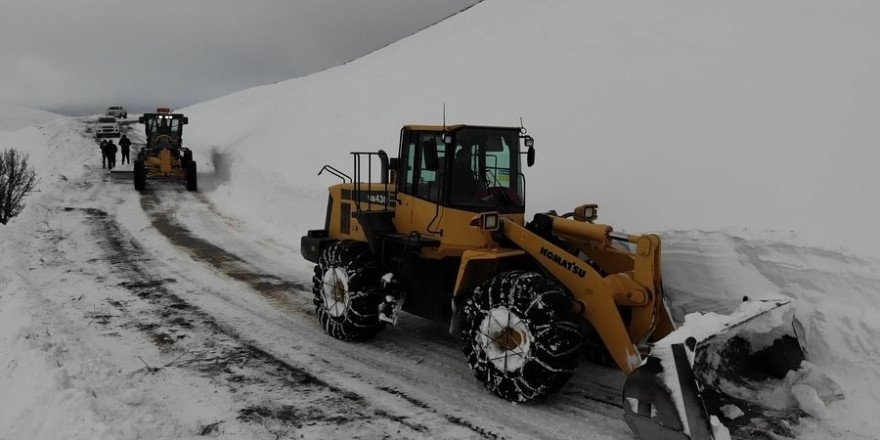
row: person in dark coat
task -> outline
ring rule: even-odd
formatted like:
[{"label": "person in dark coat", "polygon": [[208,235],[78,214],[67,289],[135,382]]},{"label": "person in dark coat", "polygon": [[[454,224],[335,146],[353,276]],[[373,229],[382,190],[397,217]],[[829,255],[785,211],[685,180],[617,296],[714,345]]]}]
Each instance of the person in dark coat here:
[{"label": "person in dark coat", "polygon": [[109,168],[112,169],[115,167],[116,161],[115,156],[117,152],[117,147],[111,140],[107,141],[106,149],[108,160]]},{"label": "person in dark coat", "polygon": [[474,165],[473,158],[470,147],[459,146],[455,155],[453,173],[453,196],[456,200],[465,201],[471,201],[481,190],[485,191],[485,187],[481,182],[477,174],[474,170]]},{"label": "person in dark coat", "polygon": [[107,142],[106,140],[102,140],[99,145],[100,147],[102,158],[102,168],[107,168],[108,164],[107,147]]},{"label": "person in dark coat", "polygon": [[124,133],[119,140],[119,145],[121,153],[121,164],[126,164],[126,159],[130,165],[130,148],[131,142]]}]

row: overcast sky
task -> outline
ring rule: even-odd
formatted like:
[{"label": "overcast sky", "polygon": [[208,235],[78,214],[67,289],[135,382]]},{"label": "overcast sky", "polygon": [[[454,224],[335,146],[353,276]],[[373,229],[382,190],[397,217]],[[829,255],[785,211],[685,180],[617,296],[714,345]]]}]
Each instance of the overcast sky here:
[{"label": "overcast sky", "polygon": [[0,51],[3,61],[0,71],[0,101],[74,115],[96,113],[115,103],[136,111],[163,105],[178,108],[254,86],[301,76],[345,62],[397,40],[473,4],[479,0],[76,0],[0,0]]}]

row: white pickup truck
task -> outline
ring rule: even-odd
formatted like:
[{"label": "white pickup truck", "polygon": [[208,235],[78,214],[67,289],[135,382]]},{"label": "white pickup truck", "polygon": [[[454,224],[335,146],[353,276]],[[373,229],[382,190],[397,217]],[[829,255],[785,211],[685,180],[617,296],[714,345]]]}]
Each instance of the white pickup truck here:
[{"label": "white pickup truck", "polygon": [[112,116],[116,118],[122,119],[127,118],[127,111],[124,107],[120,106],[109,106],[106,112],[106,116]]},{"label": "white pickup truck", "polygon": [[96,137],[118,137],[120,134],[120,128],[115,117],[109,116],[100,116],[97,120],[94,130]]}]

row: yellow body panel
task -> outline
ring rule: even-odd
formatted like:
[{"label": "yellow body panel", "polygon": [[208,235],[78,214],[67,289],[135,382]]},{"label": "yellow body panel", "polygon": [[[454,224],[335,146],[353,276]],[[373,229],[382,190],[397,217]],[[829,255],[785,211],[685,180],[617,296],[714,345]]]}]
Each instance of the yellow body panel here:
[{"label": "yellow body panel", "polygon": [[[361,184],[360,191],[363,195],[359,206],[362,211],[394,210],[393,223],[399,233],[406,236],[415,231],[426,239],[438,240],[442,244],[438,247],[427,247],[422,250],[422,256],[426,258],[439,259],[446,257],[460,257],[465,250],[498,247],[488,235],[468,226],[474,212],[439,206],[435,203],[405,194],[395,192],[395,185],[373,184],[368,188],[366,184]],[[366,237],[362,227],[353,214],[358,210],[354,200],[357,183],[344,183],[329,187],[333,205],[330,211],[328,234],[330,238],[365,241]],[[524,224],[524,214],[504,214],[505,218],[514,223]],[[383,197],[387,197],[389,202],[387,208]]]},{"label": "yellow body panel", "polygon": [[[438,259],[446,257],[460,257],[465,250],[474,249],[485,249],[498,246],[488,235],[476,229],[469,227],[470,220],[475,216],[474,212],[439,206],[435,203],[402,193],[397,195],[397,205],[394,223],[398,231],[407,234],[412,230],[427,238],[440,240],[441,244],[438,248],[424,248],[422,257]],[[524,220],[523,214],[504,214],[508,220],[515,223],[523,224]]]},{"label": "yellow body panel", "polygon": [[147,176],[152,177],[163,177],[186,178],[186,173],[182,166],[179,158],[175,157],[171,150],[167,149],[161,149],[156,156],[147,156],[143,158]]}]

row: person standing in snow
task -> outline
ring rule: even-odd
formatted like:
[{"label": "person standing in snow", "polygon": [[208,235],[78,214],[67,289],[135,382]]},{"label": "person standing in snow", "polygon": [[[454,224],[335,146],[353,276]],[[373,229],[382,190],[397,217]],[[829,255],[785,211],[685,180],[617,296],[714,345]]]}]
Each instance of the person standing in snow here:
[{"label": "person standing in snow", "polygon": [[106,140],[102,140],[99,145],[101,151],[102,159],[102,169],[107,168],[108,164],[107,147],[107,142]]},{"label": "person standing in snow", "polygon": [[115,156],[117,152],[117,147],[111,140],[107,142],[106,149],[109,167],[112,170],[115,166]]},{"label": "person standing in snow", "polygon": [[130,148],[131,142],[124,133],[119,140],[119,144],[121,152],[121,164],[125,164],[127,159],[130,165]]}]

